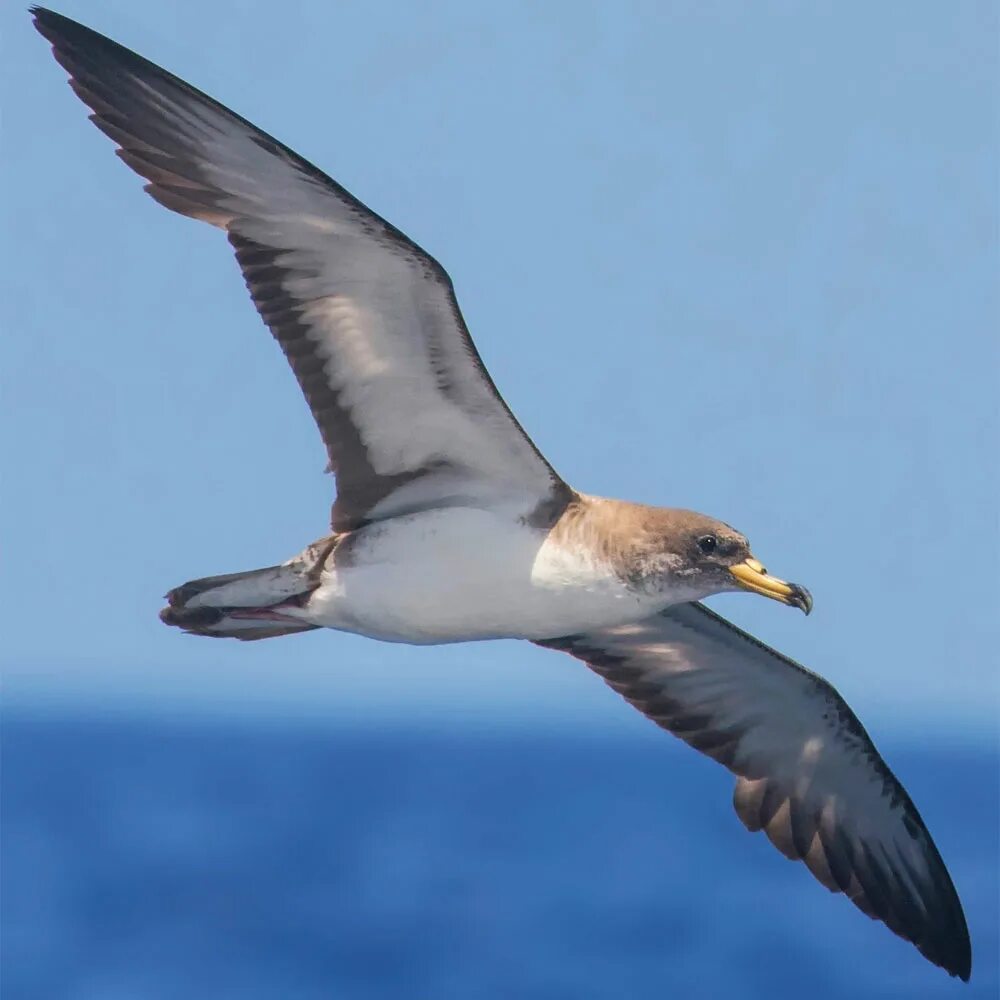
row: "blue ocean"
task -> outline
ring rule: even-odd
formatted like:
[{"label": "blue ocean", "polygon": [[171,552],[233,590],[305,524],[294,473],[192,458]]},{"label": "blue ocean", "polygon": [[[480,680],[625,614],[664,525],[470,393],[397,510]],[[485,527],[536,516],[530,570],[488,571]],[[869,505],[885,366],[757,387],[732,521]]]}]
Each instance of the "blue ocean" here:
[{"label": "blue ocean", "polygon": [[886,745],[882,749],[922,809],[962,895],[975,944],[973,979],[967,986],[928,964],[910,947],[816,884],[804,869],[781,858],[760,835],[747,835],[730,809],[731,778],[652,727],[647,737],[511,731],[434,732],[432,727],[320,725],[10,714],[3,723],[3,1000],[351,1000],[481,998],[576,1000],[607,998],[996,998],[998,994],[998,764],[995,747],[949,749]]}]

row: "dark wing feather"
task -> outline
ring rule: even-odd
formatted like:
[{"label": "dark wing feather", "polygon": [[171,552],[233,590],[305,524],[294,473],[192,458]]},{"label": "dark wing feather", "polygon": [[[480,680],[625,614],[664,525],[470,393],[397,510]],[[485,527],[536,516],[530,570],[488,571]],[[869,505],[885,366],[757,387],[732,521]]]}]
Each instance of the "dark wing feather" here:
[{"label": "dark wing feather", "polygon": [[90,119],[118,145],[120,158],[149,182],[145,189],[167,208],[226,230],[254,302],[288,358],[319,426],[339,488],[332,520],[337,531],[416,509],[517,497],[528,506],[561,500],[570,493],[522,430],[494,386],[469,336],[446,271],[418,246],[296,153],[177,77],[96,32],[51,11],[33,7],[36,27],[50,42],[77,95],[94,111]]},{"label": "dark wing feather", "polygon": [[725,766],[737,776],[733,806],[750,831],[762,830],[787,858],[803,861],[815,877],[832,892],[844,892],[861,910],[915,945],[927,959],[967,981],[971,970],[971,946],[962,907],[947,870],[914,804],[883,760],[852,710],[828,682],[763,644],[700,604],[677,605],[645,621],[539,643],[582,659],[615,690],[656,723]]}]

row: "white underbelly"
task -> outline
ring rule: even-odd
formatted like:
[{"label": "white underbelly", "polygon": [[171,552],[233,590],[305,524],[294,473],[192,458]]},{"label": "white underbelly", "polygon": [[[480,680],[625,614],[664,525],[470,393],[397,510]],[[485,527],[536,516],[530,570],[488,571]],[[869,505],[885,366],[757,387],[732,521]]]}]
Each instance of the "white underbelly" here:
[{"label": "white underbelly", "polygon": [[506,637],[549,638],[639,619],[660,609],[665,603],[662,596],[640,594],[627,587],[604,562],[555,546],[543,533],[519,522],[515,516],[465,508],[454,508],[418,513],[370,526],[353,542],[349,564],[324,572],[321,585],[298,615],[314,624],[357,633],[384,640],[414,643],[442,643]]}]

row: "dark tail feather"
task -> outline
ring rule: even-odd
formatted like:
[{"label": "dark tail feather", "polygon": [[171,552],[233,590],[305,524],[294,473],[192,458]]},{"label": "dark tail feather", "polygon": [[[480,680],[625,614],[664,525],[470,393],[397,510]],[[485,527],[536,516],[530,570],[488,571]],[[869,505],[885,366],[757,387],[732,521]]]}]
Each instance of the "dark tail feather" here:
[{"label": "dark tail feather", "polygon": [[[308,623],[281,622],[262,618],[233,617],[229,612],[236,609],[197,608],[193,609],[176,608],[168,606],[161,611],[159,617],[166,624],[179,627],[186,633],[210,637],[235,638],[245,642],[288,635],[312,630],[319,627]],[[264,613],[272,609],[259,609]],[[240,609],[240,614],[246,614],[245,610]]]},{"label": "dark tail feather", "polygon": [[249,641],[313,630],[317,626],[282,615],[282,611],[302,606],[318,584],[315,574],[309,572],[305,560],[297,559],[287,564],[238,573],[227,574],[190,581],[167,593],[168,606],[160,612],[160,619],[166,624],[179,627],[188,633],[214,637],[226,637]]}]

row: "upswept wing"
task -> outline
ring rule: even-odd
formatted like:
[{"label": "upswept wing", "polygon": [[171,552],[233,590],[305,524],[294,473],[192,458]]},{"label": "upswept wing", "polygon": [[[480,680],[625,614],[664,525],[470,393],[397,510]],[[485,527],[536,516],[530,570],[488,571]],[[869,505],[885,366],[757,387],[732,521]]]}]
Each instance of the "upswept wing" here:
[{"label": "upswept wing", "polygon": [[90,119],[117,144],[119,157],[147,180],[146,191],[167,208],[225,229],[255,304],[288,358],[321,432],[339,488],[332,521],[336,531],[417,509],[515,497],[536,503],[559,498],[568,490],[525,434],[498,393],[467,331],[448,275],[431,256],[296,153],[180,79],[98,33],[49,10],[33,8],[37,29],[49,40],[77,95],[94,111]]}]

